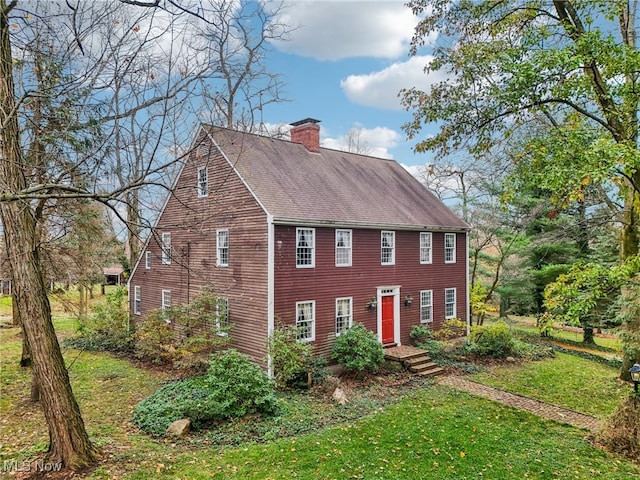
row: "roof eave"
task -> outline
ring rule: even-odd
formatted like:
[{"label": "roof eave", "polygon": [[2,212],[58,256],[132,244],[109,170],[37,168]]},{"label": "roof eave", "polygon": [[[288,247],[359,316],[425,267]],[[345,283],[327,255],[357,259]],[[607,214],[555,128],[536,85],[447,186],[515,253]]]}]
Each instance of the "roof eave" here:
[{"label": "roof eave", "polygon": [[346,228],[359,228],[364,229],[387,230],[431,231],[454,232],[466,232],[470,230],[470,226],[452,225],[436,225],[414,224],[395,224],[368,222],[333,220],[317,220],[296,218],[274,217],[272,222],[277,225],[289,225],[315,227]]}]

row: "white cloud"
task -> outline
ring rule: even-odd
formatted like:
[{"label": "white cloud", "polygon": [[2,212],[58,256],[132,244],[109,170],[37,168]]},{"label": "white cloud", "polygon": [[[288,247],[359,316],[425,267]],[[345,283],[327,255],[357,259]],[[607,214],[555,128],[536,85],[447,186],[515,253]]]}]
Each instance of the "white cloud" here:
[{"label": "white cloud", "polygon": [[393,59],[406,54],[418,19],[404,3],[404,0],[372,1],[311,1],[287,0],[285,12],[279,20],[296,29],[291,33],[289,41],[273,43],[281,51],[322,60],[337,60],[356,57],[386,58]]},{"label": "white cloud", "polygon": [[[388,150],[397,146],[401,138],[400,133],[387,127],[377,127],[370,129],[364,128],[359,125],[355,125],[352,129],[352,133],[358,136],[359,152],[371,156],[381,158],[394,158]],[[324,130],[321,130],[321,142],[323,147],[339,150],[347,151],[349,143],[349,132],[336,137],[324,136]]]},{"label": "white cloud", "polygon": [[401,110],[400,98],[398,94],[401,89],[415,87],[428,91],[430,86],[445,79],[445,74],[441,72],[425,72],[425,66],[431,62],[434,57],[427,55],[411,57],[407,62],[397,62],[382,70],[367,74],[351,75],[341,81],[341,87],[348,99],[357,104],[386,109]]}]

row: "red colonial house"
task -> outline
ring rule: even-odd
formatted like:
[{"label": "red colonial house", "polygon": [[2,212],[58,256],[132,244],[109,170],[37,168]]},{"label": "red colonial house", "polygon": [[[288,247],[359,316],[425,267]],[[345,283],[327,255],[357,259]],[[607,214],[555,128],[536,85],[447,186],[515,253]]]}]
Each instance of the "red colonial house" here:
[{"label": "red colonial house", "polygon": [[318,120],[308,119],[293,124],[290,141],[203,125],[149,241],[130,278],[130,306],[133,316],[141,320],[149,311],[173,304],[189,303],[204,285],[210,286],[227,304],[228,321],[233,325],[231,345],[260,362],[265,360],[267,339],[277,321],[298,325],[299,340],[313,342],[316,354],[328,356],[336,338],[354,322],[362,323],[377,335],[382,344],[407,344],[411,327],[424,322],[436,330],[446,318],[456,317],[468,321],[468,267],[467,236],[468,226],[395,161],[320,147]]}]

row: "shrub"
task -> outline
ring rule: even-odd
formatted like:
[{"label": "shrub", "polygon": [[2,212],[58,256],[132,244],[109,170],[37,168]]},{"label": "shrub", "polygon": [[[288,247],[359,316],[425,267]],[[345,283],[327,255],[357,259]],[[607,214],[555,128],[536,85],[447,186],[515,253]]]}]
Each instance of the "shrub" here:
[{"label": "shrub", "polygon": [[384,360],[383,346],[379,343],[375,334],[367,329],[361,323],[355,323],[352,327],[338,337],[334,346],[332,353],[332,358],[342,365],[348,370],[359,372],[374,372],[378,370]]},{"label": "shrub", "polygon": [[133,422],[148,434],[164,435],[170,423],[181,418],[190,418],[194,430],[200,429],[212,423],[232,418],[240,418],[248,414],[275,415],[279,410],[279,403],[274,390],[275,386],[265,373],[246,356],[232,349],[213,354],[209,369],[206,375],[179,380],[166,385],[138,404],[134,410]]},{"label": "shrub", "polygon": [[603,430],[598,433],[597,439],[611,451],[624,455],[632,460],[636,461],[640,455],[640,397],[634,394],[624,399],[611,417]]},{"label": "shrub", "polygon": [[441,355],[445,345],[439,341],[434,339],[434,332],[430,330],[428,326],[423,324],[419,325],[414,325],[410,333],[410,337],[413,341],[415,346],[424,350],[427,351],[432,358],[438,357]]},{"label": "shrub", "polygon": [[134,342],[133,331],[130,324],[127,302],[127,291],[125,287],[120,286],[106,296],[105,301],[94,306],[92,314],[79,324],[77,335],[65,341],[66,345],[87,350],[121,352],[132,352]]},{"label": "shrub", "polygon": [[480,356],[486,356],[496,358],[500,358],[515,354],[514,347],[514,338],[511,331],[506,323],[502,320],[491,324],[474,327],[471,333],[471,352]]},{"label": "shrub", "polygon": [[285,388],[288,384],[302,375],[306,376],[305,367],[312,357],[312,345],[308,343],[303,343],[296,340],[296,327],[280,324],[274,330],[269,338],[268,351],[271,358],[271,363],[276,383],[279,388]]},{"label": "shrub", "polygon": [[440,341],[456,338],[465,337],[467,330],[467,325],[465,321],[458,318],[450,318],[444,320],[441,325],[440,329],[436,330],[433,334],[433,338]]},{"label": "shrub", "polygon": [[135,350],[138,357],[144,360],[159,364],[170,364],[177,369],[192,374],[204,373],[209,366],[209,355],[226,347],[230,340],[228,333],[230,327],[221,325],[221,319],[226,316],[223,301],[214,295],[210,289],[204,287],[190,305],[174,306],[164,310],[156,310],[150,313],[138,329],[136,336]]}]

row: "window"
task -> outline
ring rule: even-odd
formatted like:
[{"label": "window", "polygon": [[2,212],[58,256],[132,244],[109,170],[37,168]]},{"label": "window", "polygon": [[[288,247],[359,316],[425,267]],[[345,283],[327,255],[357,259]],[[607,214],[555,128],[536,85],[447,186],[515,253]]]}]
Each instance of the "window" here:
[{"label": "window", "polygon": [[445,290],[445,319],[456,318],[456,288],[449,288]]},{"label": "window", "polygon": [[420,292],[420,323],[428,323],[433,321],[432,308],[432,290],[424,290]]},{"label": "window", "polygon": [[298,341],[306,342],[315,340],[315,301],[296,302],[296,329],[297,333],[296,337]]},{"label": "window", "polygon": [[393,265],[395,262],[395,232],[391,231],[381,231],[381,265]]},{"label": "window", "polygon": [[167,265],[171,264],[171,232],[164,232],[161,236],[162,263],[163,264]]},{"label": "window", "polygon": [[315,238],[315,229],[307,228],[297,228],[296,233],[297,238],[296,249],[296,266],[299,268],[314,268],[315,257],[314,242]]},{"label": "window", "polygon": [[346,331],[352,324],[352,300],[351,296],[346,298],[336,298],[336,336],[338,336]]},{"label": "window", "polygon": [[225,336],[229,334],[226,330],[229,326],[229,315],[228,298],[217,298],[215,303],[215,307],[216,329],[219,335]]},{"label": "window", "polygon": [[146,251],[145,254],[145,269],[151,269],[151,253],[150,251]]},{"label": "window", "polygon": [[229,231],[225,229],[226,230],[217,230],[217,258],[216,262],[217,266],[227,267],[229,263]]},{"label": "window", "polygon": [[141,313],[141,287],[136,285],[134,289],[133,310],[135,315],[140,315]]},{"label": "window", "polygon": [[445,263],[455,263],[456,259],[455,257],[456,251],[455,253],[456,241],[456,235],[452,233],[445,233],[444,243],[445,247]]},{"label": "window", "polygon": [[[163,312],[170,308],[171,306],[171,291],[169,290],[162,290],[162,294],[161,307],[163,311]],[[170,322],[171,321],[169,317],[165,313],[164,318],[166,322]]]},{"label": "window", "polygon": [[420,264],[427,264],[432,263],[432,234],[429,232],[420,232]]},{"label": "window", "polygon": [[344,230],[338,229],[335,230],[336,252],[336,266],[351,266],[352,260],[352,230]]},{"label": "window", "polygon": [[207,167],[199,167],[197,173],[197,187],[198,197],[206,197],[208,194],[208,171]]}]

